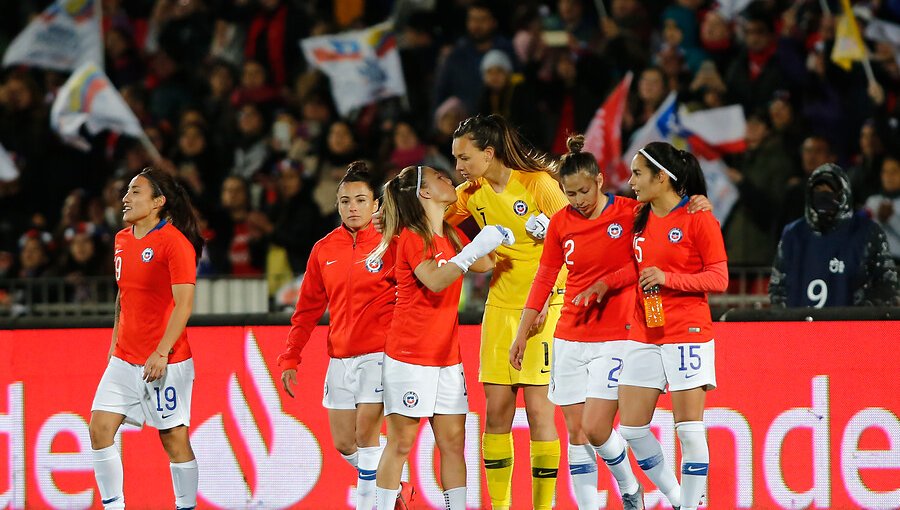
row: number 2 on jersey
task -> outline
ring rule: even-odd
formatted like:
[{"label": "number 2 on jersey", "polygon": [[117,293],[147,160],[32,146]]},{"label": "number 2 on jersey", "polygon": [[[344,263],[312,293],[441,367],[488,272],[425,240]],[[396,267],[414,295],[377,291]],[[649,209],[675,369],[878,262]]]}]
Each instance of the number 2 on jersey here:
[{"label": "number 2 on jersey", "polygon": [[575,247],[575,241],[571,239],[565,241],[564,246],[567,250],[565,253],[565,263],[568,265],[572,265],[575,263],[568,258],[573,254]]}]

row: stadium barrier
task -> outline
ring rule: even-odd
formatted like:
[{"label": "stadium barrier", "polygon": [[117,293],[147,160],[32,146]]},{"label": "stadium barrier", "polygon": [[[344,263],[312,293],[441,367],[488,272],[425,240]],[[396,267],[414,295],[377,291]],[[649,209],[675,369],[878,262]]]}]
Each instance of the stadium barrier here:
[{"label": "stadium barrier", "polygon": [[[716,323],[718,389],[709,393],[706,417],[711,454],[708,508],[900,508],[900,393],[897,381],[899,322],[814,322],[760,322]],[[318,327],[304,354],[296,400],[283,393],[275,360],[284,345],[286,316],[248,315],[229,317],[193,317],[189,331],[196,367],[191,429],[192,441],[200,463],[200,508],[268,508],[353,509],[356,474],[333,449],[321,396],[326,364],[325,327]],[[91,399],[104,368],[110,337],[109,321],[94,319],[81,328],[44,329],[64,325],[61,321],[20,319],[0,333],[0,509],[101,508],[92,473],[88,426]],[[155,432],[123,428],[117,439],[125,465],[125,493],[131,509],[171,508],[173,497],[167,461]],[[480,460],[484,407],[483,391],[477,382],[479,326],[462,326],[460,333],[471,407],[467,423],[466,451],[470,509],[490,506]],[[433,435],[424,423],[405,476],[418,487],[415,508],[442,508]],[[515,418],[516,466],[514,476],[514,509],[530,505],[527,429],[523,408]],[[668,397],[663,396],[652,423],[668,457],[677,459],[677,441]],[[602,464],[598,471],[602,508],[622,508],[612,478]],[[576,509],[563,449],[557,499],[557,509]],[[647,490],[646,508],[663,508],[663,498],[657,490]],[[564,445],[565,431],[560,412],[557,419]]]}]

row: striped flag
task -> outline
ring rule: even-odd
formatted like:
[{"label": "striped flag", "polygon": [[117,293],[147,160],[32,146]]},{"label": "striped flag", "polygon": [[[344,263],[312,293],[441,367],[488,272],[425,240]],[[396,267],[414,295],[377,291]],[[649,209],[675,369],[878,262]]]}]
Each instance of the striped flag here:
[{"label": "striped flag", "polygon": [[628,179],[630,174],[629,168],[622,161],[621,123],[633,74],[629,71],[624,78],[610,94],[602,106],[598,109],[589,125],[585,134],[585,143],[584,150],[594,155],[597,160],[598,165],[606,180],[605,187],[612,190],[619,190]]},{"label": "striped flag", "polygon": [[140,123],[103,71],[91,63],[86,63],[74,72],[60,90],[51,108],[51,126],[65,142],[82,150],[89,150],[90,144],[80,133],[83,125],[92,136],[106,129],[121,134],[130,135],[140,139],[145,137]]},{"label": "striped flag", "polygon": [[630,165],[631,160],[640,148],[651,142],[660,141],[667,142],[681,149],[687,149],[697,157],[706,180],[708,197],[713,205],[713,213],[721,225],[724,223],[739,197],[739,192],[727,176],[725,163],[721,159],[723,155],[743,152],[746,148],[745,139],[746,123],[742,107],[735,105],[692,112],[678,107],[676,94],[672,91],[648,122],[634,134],[629,148],[622,159]]},{"label": "striped flag", "polygon": [[57,0],[29,23],[10,44],[3,57],[3,67],[18,64],[64,71],[74,70],[88,61],[103,66],[103,48],[101,26],[101,0]]}]

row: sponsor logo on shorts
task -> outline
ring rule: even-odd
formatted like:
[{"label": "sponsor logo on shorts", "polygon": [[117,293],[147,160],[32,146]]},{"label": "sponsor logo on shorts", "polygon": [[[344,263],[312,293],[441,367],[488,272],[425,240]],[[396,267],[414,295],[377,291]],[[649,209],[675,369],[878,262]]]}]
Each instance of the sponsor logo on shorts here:
[{"label": "sponsor logo on shorts", "polygon": [[540,373],[545,374],[550,372],[550,369],[542,369],[541,368]]},{"label": "sponsor logo on shorts", "polygon": [[142,251],[141,256],[142,261],[146,263],[151,261],[154,255],[154,252],[152,248],[148,247],[149,248],[146,248]]},{"label": "sponsor logo on shorts", "polygon": [[168,414],[164,414],[160,417],[164,420],[174,415],[176,413],[172,413]]},{"label": "sponsor logo on shorts", "polygon": [[407,391],[403,397],[403,401],[404,405],[408,408],[413,408],[417,405],[419,401],[419,397],[416,393],[412,391]]},{"label": "sponsor logo on shorts", "polygon": [[381,258],[374,260],[366,262],[366,269],[371,273],[377,273],[383,268],[383,262]]},{"label": "sponsor logo on shorts", "polygon": [[623,231],[623,227],[618,223],[613,223],[608,226],[607,231],[608,236],[613,239],[616,239],[622,236]]},{"label": "sponsor logo on shorts", "polygon": [[668,240],[672,243],[676,243],[680,242],[683,238],[683,231],[678,228],[672,228],[668,233]]},{"label": "sponsor logo on shorts", "polygon": [[685,375],[685,379],[688,379],[693,377],[699,374],[700,373],[696,372],[694,373]]},{"label": "sponsor logo on shorts", "polygon": [[513,205],[513,210],[516,214],[520,216],[524,216],[528,211],[528,206],[525,201],[520,200],[516,200]]},{"label": "sponsor logo on shorts", "polygon": [[384,388],[382,387],[378,387],[380,388],[375,388],[375,393],[380,393],[384,391]]}]

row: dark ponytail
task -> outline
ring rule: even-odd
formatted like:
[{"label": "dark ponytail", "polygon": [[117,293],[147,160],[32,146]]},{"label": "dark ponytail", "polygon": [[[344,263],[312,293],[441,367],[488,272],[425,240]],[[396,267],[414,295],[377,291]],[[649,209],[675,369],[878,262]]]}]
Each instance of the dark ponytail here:
[{"label": "dark ponytail", "polygon": [[[670,177],[669,181],[674,191],[681,197],[699,195],[707,196],[706,181],[698,161],[694,155],[687,151],[678,149],[666,142],[652,142],[643,147],[643,151],[675,176],[675,180]],[[642,232],[646,226],[649,217],[650,209],[649,203],[644,203],[639,208],[635,221],[633,233],[637,234]],[[636,156],[644,160],[647,167],[654,176],[659,175],[663,170],[639,151]]]},{"label": "dark ponytail", "polygon": [[585,144],[585,139],[583,135],[579,134],[577,135],[570,135],[567,140],[568,153],[560,157],[557,167],[560,177],[576,174],[581,171],[585,172],[595,178],[600,172],[596,159],[590,152],[582,152]]},{"label": "dark ponytail", "polygon": [[453,133],[453,139],[467,136],[478,150],[483,151],[488,147],[493,147],[495,156],[508,168],[526,172],[543,172],[554,173],[553,159],[548,155],[531,147],[502,116],[495,114],[484,116],[476,115],[461,122]]},{"label": "dark ponytail", "polygon": [[345,174],[339,183],[338,187],[344,183],[357,182],[361,182],[367,185],[373,195],[373,198],[378,198],[377,189],[378,189],[378,185],[375,179],[370,172],[367,165],[364,161],[357,160],[351,163],[348,167]]},{"label": "dark ponytail", "polygon": [[159,213],[160,218],[166,219],[186,237],[195,249],[195,260],[199,259],[203,245],[203,241],[200,231],[198,218],[185,188],[174,179],[170,174],[152,167],[147,167],[139,174],[147,179],[151,184],[153,191],[153,198],[164,196],[166,200]]}]

